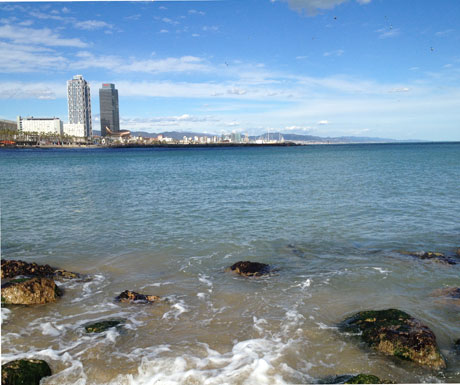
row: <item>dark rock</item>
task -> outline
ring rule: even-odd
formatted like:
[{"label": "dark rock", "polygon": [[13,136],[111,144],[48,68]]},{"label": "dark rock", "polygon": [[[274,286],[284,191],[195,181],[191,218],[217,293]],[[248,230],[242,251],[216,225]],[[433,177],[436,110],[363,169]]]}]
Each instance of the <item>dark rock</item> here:
[{"label": "dark rock", "polygon": [[23,359],[19,360],[11,361],[2,366],[2,385],[39,385],[40,381],[43,377],[51,376],[52,372],[48,364],[44,360],[28,359]]},{"label": "dark rock", "polygon": [[400,251],[401,254],[408,255],[418,258],[422,260],[430,260],[437,263],[449,265],[456,265],[457,261],[453,258],[447,256],[442,253],[434,252],[420,252],[422,253],[410,252]]},{"label": "dark rock", "polygon": [[443,301],[447,303],[451,303],[456,305],[460,305],[460,287],[448,287],[450,288],[445,288],[434,291],[432,294],[434,296],[442,297]]},{"label": "dark rock", "polygon": [[101,321],[85,325],[85,331],[88,333],[100,333],[105,331],[109,329],[110,328],[118,326],[122,324],[122,320],[104,320],[106,321]]},{"label": "dark rock", "polygon": [[343,321],[339,326],[342,331],[360,334],[360,338],[372,348],[377,350],[385,354],[397,357],[401,359],[412,361],[421,365],[436,369],[446,368],[446,364],[437,347],[435,335],[429,328],[416,319],[404,312],[396,309],[387,309],[389,310],[371,311],[365,311],[357,313]]},{"label": "dark rock", "polygon": [[365,374],[361,374],[354,376],[346,381],[345,384],[379,384],[386,383],[381,381],[379,377],[373,375]]},{"label": "dark rock", "polygon": [[23,305],[42,304],[51,302],[55,302],[62,293],[52,278],[28,278],[24,279],[18,279],[7,282],[1,286],[1,291],[2,303],[7,304],[19,304]]},{"label": "dark rock", "polygon": [[115,298],[116,301],[125,302],[147,303],[152,303],[160,301],[160,297],[153,295],[146,295],[137,293],[129,290],[126,290],[123,292]]},{"label": "dark rock", "polygon": [[244,276],[259,276],[269,274],[270,270],[270,266],[266,264],[256,262],[244,261],[239,261],[226,269],[234,272]]},{"label": "dark rock", "polygon": [[373,375],[367,374],[359,374],[357,375],[343,375],[332,377],[327,378],[319,382],[321,383],[342,384],[390,384],[391,382],[382,380],[378,377]]},{"label": "dark rock", "polygon": [[454,347],[457,353],[460,354],[460,339],[457,339],[454,344]]},{"label": "dark rock", "polygon": [[39,265],[36,263],[30,263],[18,260],[7,260],[1,259],[1,279],[9,278],[13,278],[17,276],[40,277],[48,277],[77,278],[81,276],[76,273],[69,272],[64,270],[54,268],[48,265]]}]

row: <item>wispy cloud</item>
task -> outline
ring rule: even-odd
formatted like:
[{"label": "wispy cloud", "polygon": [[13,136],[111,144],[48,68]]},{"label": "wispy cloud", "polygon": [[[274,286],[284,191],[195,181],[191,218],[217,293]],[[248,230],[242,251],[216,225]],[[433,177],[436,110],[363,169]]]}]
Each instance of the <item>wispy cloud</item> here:
[{"label": "wispy cloud", "polygon": [[330,56],[341,56],[343,55],[345,51],[341,49],[338,49],[338,50],[326,52],[324,52],[323,56],[327,57]]},{"label": "wispy cloud", "polygon": [[398,28],[394,28],[386,29],[388,28],[385,28],[377,30],[375,32],[379,33],[379,38],[382,39],[391,38],[396,37],[400,35],[400,29]]},{"label": "wispy cloud", "polygon": [[13,42],[23,44],[33,44],[49,46],[56,46],[77,47],[82,48],[87,46],[87,44],[77,38],[63,38],[57,33],[48,28],[38,29],[17,27],[12,25],[4,25],[0,27],[0,38],[12,41]]},{"label": "wispy cloud", "polygon": [[[339,5],[348,1],[349,0],[282,0],[289,4],[290,8],[302,13],[305,12],[308,16],[313,16],[324,10],[329,10],[334,8]],[[355,0],[360,4],[368,4],[372,0]]]}]

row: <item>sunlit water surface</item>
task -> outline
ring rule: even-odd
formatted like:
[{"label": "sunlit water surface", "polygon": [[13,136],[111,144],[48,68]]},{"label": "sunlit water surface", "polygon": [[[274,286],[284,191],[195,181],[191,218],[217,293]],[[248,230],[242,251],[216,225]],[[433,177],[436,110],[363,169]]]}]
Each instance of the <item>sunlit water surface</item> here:
[{"label": "sunlit water surface", "polygon": [[[434,290],[449,286],[460,286],[460,265],[447,266],[406,256],[398,251],[437,251],[452,254],[460,244],[460,144],[318,146],[279,148],[80,150],[0,150],[2,244],[2,257],[44,263],[89,275],[87,280],[62,282],[65,294],[57,303],[33,307],[2,308],[2,361],[31,356],[49,361],[54,375],[43,380],[43,384],[222,384],[273,384],[318,382],[340,374],[371,373],[394,382],[460,382],[460,357],[453,351],[453,341],[460,338],[459,307],[431,295]],[[422,320],[434,331],[449,367],[441,372],[434,372],[372,352],[336,329],[337,323],[357,310],[399,308]],[[270,264],[276,269],[270,277],[248,279],[225,272],[225,268],[239,260],[252,260]],[[114,297],[125,289],[165,297],[164,303],[149,305],[115,303]],[[98,335],[86,334],[81,326],[90,321],[116,317],[125,320],[123,327]]]}]

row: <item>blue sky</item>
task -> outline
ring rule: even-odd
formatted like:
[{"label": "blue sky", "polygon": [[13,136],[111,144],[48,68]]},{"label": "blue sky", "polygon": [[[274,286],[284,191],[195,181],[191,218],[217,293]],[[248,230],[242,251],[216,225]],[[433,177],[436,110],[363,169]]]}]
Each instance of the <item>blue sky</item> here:
[{"label": "blue sky", "polygon": [[98,90],[103,82],[113,82],[119,91],[121,128],[157,132],[174,130],[216,133],[235,131],[252,134],[274,131],[325,136],[365,136],[401,139],[460,140],[460,1],[456,0],[224,0],[216,1],[90,2],[0,2],[0,117],[15,120],[17,115],[42,117],[55,116],[67,121],[66,81],[76,74],[82,74],[91,84],[93,129],[100,129]]}]

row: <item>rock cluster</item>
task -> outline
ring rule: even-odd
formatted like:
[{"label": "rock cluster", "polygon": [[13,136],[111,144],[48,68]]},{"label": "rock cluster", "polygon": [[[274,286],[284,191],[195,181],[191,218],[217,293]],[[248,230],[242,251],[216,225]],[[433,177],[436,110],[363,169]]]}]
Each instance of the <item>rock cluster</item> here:
[{"label": "rock cluster", "polygon": [[39,385],[41,379],[48,376],[51,376],[52,372],[49,366],[45,361],[33,359],[23,359],[12,361],[2,365],[2,385]]},{"label": "rock cluster", "polygon": [[448,302],[452,304],[459,305],[460,307],[460,287],[447,287],[449,288],[445,288],[437,290],[432,294],[435,296],[442,297],[445,302]]},{"label": "rock cluster", "polygon": [[126,290],[123,292],[115,298],[116,301],[123,302],[132,303],[130,302],[143,303],[152,303],[160,301],[160,297],[154,295],[150,295],[140,294],[136,292],[128,290]]},{"label": "rock cluster", "polygon": [[419,321],[408,314],[402,311],[395,309],[387,309],[389,310],[369,311],[365,311],[357,313],[343,321],[339,328],[343,331],[360,334],[361,339],[371,347],[385,354],[408,360],[433,369],[441,369],[446,367],[446,363],[440,353],[436,343],[436,338],[433,332]]},{"label": "rock cluster", "polygon": [[243,276],[252,276],[256,277],[268,274],[270,273],[270,267],[269,265],[257,262],[243,261],[239,261],[232,265],[227,270],[234,272]]},{"label": "rock cluster", "polygon": [[18,260],[9,260],[1,259],[1,279],[9,278],[13,278],[17,276],[40,277],[54,277],[52,276],[67,278],[78,278],[80,275],[76,273],[69,272],[64,270],[54,268],[48,265],[39,265],[36,263],[29,263],[24,261]]}]

